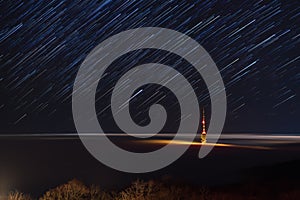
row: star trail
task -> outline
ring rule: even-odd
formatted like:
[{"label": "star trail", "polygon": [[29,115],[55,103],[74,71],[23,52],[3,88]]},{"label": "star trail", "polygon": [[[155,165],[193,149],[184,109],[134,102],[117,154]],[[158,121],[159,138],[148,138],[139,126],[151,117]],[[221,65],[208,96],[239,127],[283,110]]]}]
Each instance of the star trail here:
[{"label": "star trail", "polygon": [[[92,49],[107,38],[128,29],[151,26],[168,28],[184,33],[197,41],[207,50],[214,60],[220,71],[225,84],[228,101],[228,115],[224,131],[265,131],[270,132],[285,131],[289,132],[300,131],[298,123],[300,116],[300,61],[299,43],[300,39],[300,3],[295,1],[152,1],[15,1],[1,2],[0,61],[0,78],[1,98],[0,102],[1,124],[1,132],[75,132],[71,111],[71,97],[74,80],[81,63]],[[136,52],[120,58],[115,66],[116,72],[111,72],[111,78],[106,79],[107,87],[111,87],[110,83],[118,76],[121,70],[126,70],[129,65],[138,64],[141,60],[151,62],[152,58],[172,64],[174,68],[178,67],[182,73],[191,76],[193,87],[202,81],[193,76],[190,67],[176,58],[174,62],[169,62],[167,57],[173,57],[163,52],[150,52],[145,50]],[[131,99],[145,95],[151,96],[155,91],[142,88]],[[209,95],[205,92],[199,92],[198,97],[200,101],[209,106]],[[97,102],[104,102],[103,96],[98,96]],[[160,94],[155,101],[159,101],[166,95]],[[141,119],[142,125],[146,119]]]}]

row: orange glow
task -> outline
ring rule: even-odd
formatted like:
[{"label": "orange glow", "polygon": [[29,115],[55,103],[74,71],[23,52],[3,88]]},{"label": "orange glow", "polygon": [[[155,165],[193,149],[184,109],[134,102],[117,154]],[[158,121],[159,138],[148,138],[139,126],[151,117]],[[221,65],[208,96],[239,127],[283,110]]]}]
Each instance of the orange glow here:
[{"label": "orange glow", "polygon": [[259,146],[253,146],[229,144],[219,143],[215,144],[211,143],[191,142],[186,141],[182,140],[168,140],[158,139],[156,140],[144,140],[140,142],[142,142],[152,144],[163,144],[168,145],[166,144],[175,145],[183,145],[200,146],[210,146],[223,147],[240,148],[257,149],[264,150],[268,150],[272,149],[271,147]]}]

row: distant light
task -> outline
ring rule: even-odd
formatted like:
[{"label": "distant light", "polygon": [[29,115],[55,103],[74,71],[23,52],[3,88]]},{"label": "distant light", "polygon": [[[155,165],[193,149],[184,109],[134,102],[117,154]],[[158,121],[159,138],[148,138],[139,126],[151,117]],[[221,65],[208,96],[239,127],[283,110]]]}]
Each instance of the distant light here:
[{"label": "distant light", "polygon": [[243,145],[242,145],[219,143],[213,144],[215,143],[208,143],[194,142],[190,142],[182,140],[174,140],[154,139],[156,140],[151,140],[139,141],[141,142],[153,144],[165,144],[180,145],[205,146],[212,146],[221,147],[238,148],[254,149],[265,150],[269,150],[273,149],[271,147],[261,146]]}]

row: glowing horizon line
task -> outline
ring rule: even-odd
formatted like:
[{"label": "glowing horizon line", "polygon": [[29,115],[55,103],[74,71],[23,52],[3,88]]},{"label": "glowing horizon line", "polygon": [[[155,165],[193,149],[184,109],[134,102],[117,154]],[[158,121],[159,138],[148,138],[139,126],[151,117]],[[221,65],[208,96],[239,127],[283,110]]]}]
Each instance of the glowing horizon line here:
[{"label": "glowing horizon line", "polygon": [[153,144],[162,144],[179,145],[183,145],[200,146],[210,146],[223,147],[240,148],[255,149],[266,150],[270,150],[274,148],[270,147],[253,145],[239,145],[233,144],[219,143],[213,144],[215,143],[208,143],[194,142],[190,142],[179,140],[149,140],[145,140],[143,141],[139,141],[137,142],[141,142]]},{"label": "glowing horizon line", "polygon": [[[130,137],[130,135],[129,135],[125,133],[22,133],[2,134],[0,132],[0,138],[7,137],[61,137],[83,136],[104,136],[123,137]],[[243,134],[240,133],[236,134],[228,134],[225,133],[221,135],[220,139],[273,139],[277,140],[282,139],[299,139],[300,141],[300,135],[296,135],[300,133],[297,133],[292,135],[272,134],[258,134],[260,133],[254,134],[256,133],[250,134],[247,133]],[[195,135],[194,134],[184,133],[159,133],[156,135],[152,137],[175,137],[173,136],[178,135],[181,137],[195,137]],[[142,135],[140,134],[147,135],[152,135],[150,136],[154,135],[150,133],[134,133],[136,134],[131,134],[131,136],[137,136]],[[214,138],[214,134],[212,132],[211,134],[207,134],[207,138],[210,139]],[[202,135],[201,134],[201,133],[196,134],[196,136]]]}]

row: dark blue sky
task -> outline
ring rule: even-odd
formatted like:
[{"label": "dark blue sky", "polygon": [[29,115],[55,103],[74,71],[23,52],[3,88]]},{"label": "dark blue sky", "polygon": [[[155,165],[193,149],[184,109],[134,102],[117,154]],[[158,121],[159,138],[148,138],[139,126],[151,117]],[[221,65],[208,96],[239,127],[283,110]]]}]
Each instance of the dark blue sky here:
[{"label": "dark blue sky", "polygon": [[[300,59],[299,45],[300,37],[300,9],[298,1],[197,1],[193,2],[175,1],[55,1],[1,1],[0,16],[1,31],[0,36],[0,86],[1,96],[0,105],[1,133],[62,132],[76,132],[72,119],[71,102],[72,86],[78,69],[88,53],[103,40],[115,34],[128,29],[141,27],[154,26],[173,29],[186,34],[200,43],[211,55],[221,72],[226,88],[228,100],[228,112],[224,132],[299,132],[300,106]],[[153,61],[150,59],[165,59],[164,62],[179,68],[184,73],[188,73],[190,66],[183,61],[179,63],[175,61],[179,59],[161,52],[148,52],[144,50],[120,59],[111,67],[112,71],[116,70],[117,74],[112,73],[107,83],[109,87],[122,71],[128,69],[129,65]],[[197,94],[201,103],[209,109],[209,99],[205,88],[200,87],[201,91]],[[108,100],[99,98],[98,102],[100,107]],[[176,111],[170,110],[171,115],[176,117]],[[108,125],[107,131],[116,130]],[[173,102],[172,97],[163,103]],[[145,93],[150,96],[151,88]],[[136,120],[144,121],[141,117]],[[106,115],[101,117],[109,119]]]}]

